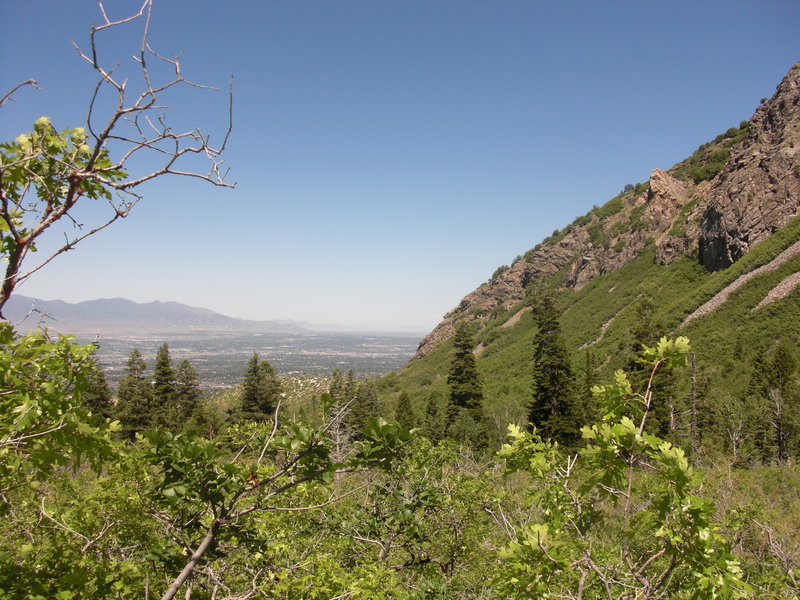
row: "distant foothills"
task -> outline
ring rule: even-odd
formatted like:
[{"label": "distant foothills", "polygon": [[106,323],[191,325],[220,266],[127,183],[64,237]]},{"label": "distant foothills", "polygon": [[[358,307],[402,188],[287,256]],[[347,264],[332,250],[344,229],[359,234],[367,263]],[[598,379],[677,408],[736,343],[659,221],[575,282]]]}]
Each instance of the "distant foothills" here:
[{"label": "distant foothills", "polygon": [[[254,332],[284,334],[297,334],[327,331],[353,331],[359,328],[285,320],[271,320],[259,321],[234,318],[206,309],[173,302],[156,301],[145,303],[138,303],[124,298],[100,299],[71,303],[60,300],[43,300],[15,294],[4,307],[3,314],[8,321],[18,324],[23,329],[44,326],[62,333],[85,334],[118,334],[135,332],[203,331],[223,330],[233,332]],[[407,333],[411,336],[423,334]]]}]

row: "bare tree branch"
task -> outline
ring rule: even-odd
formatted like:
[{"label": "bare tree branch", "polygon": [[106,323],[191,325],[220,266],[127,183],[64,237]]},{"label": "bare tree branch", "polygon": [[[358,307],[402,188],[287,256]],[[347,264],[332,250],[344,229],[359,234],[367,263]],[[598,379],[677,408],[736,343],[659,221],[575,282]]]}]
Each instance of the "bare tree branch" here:
[{"label": "bare tree branch", "polygon": [[23,87],[29,85],[36,89],[40,89],[37,82],[33,79],[29,79],[25,81],[20,83],[13,88],[3,96],[0,100],[0,107],[2,107],[8,100],[12,99],[13,94],[18,90]]},{"label": "bare tree branch", "polygon": [[[77,55],[95,71],[97,80],[89,100],[86,122],[87,137],[82,128],[58,132],[47,120],[39,119],[30,134],[21,136],[0,157],[0,229],[7,266],[0,287],[0,312],[17,286],[57,257],[127,215],[142,197],[133,190],[146,182],[168,175],[196,178],[221,187],[235,187],[235,183],[228,183],[222,155],[229,140],[233,124],[232,77],[229,82],[227,126],[220,145],[213,145],[210,137],[197,127],[184,131],[173,131],[167,117],[170,106],[158,100],[162,94],[180,88],[212,90],[216,88],[189,80],[184,76],[180,56],[168,57],[155,51],[149,42],[153,0],[144,0],[135,14],[119,19],[111,19],[102,1],[99,5],[102,21],[91,27],[87,52],[73,41]],[[138,51],[132,58],[136,72],[130,80],[119,63],[107,68],[101,59],[100,38],[105,31],[126,26],[137,21],[142,21],[142,36]],[[77,231],[37,264],[26,270],[25,264],[38,239],[55,224],[70,222]],[[71,210],[99,197],[109,202],[109,215],[84,229],[72,216]],[[38,89],[36,82],[31,79],[17,85],[0,99],[1,107],[21,88],[29,85]],[[207,165],[204,169],[197,168],[196,159],[203,159]],[[137,165],[150,164],[156,165],[143,171]]]}]

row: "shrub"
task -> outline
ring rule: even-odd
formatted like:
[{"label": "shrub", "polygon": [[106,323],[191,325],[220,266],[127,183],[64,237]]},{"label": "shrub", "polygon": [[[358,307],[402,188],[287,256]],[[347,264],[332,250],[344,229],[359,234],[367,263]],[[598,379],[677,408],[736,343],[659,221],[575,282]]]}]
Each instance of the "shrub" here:
[{"label": "shrub", "polygon": [[618,195],[607,202],[596,211],[599,220],[602,221],[618,213],[623,210],[624,206],[623,195]]},{"label": "shrub", "polygon": [[491,277],[491,281],[495,280],[504,273],[510,269],[511,268],[507,265],[501,265],[494,271]]},{"label": "shrub", "polygon": [[697,183],[714,178],[719,174],[730,157],[730,147],[745,140],[749,134],[749,122],[743,122],[740,128],[731,127],[725,132],[716,137],[712,142],[701,145],[696,152],[679,167],[675,171],[676,176],[683,179],[690,179]]}]

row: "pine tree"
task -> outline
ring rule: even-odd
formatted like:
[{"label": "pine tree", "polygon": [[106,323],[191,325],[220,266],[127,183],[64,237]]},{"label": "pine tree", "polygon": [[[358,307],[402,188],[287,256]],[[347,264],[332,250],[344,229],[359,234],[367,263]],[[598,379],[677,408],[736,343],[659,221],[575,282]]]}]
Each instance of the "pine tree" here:
[{"label": "pine tree", "polygon": [[397,403],[395,413],[395,418],[398,424],[405,429],[412,429],[417,427],[417,418],[412,405],[410,395],[406,392],[402,392]]},{"label": "pine tree", "polygon": [[794,381],[794,377],[798,367],[797,360],[793,350],[785,342],[781,342],[776,349],[772,360],[771,379],[772,386],[778,388],[784,393],[788,393]]},{"label": "pine tree", "polygon": [[239,420],[265,421],[274,415],[281,392],[281,387],[274,368],[267,360],[259,360],[258,354],[254,352],[246,367],[243,382],[243,387],[241,404],[237,415]]},{"label": "pine tree", "polygon": [[173,368],[168,346],[165,342],[158,349],[155,359],[153,377],[153,390],[155,398],[160,402],[164,403],[168,403],[174,393],[175,373]]},{"label": "pine tree", "polygon": [[450,390],[450,401],[453,414],[450,419],[451,423],[459,409],[466,409],[475,417],[482,411],[483,397],[482,387],[473,350],[474,344],[468,324],[462,322],[457,328],[454,335],[454,349],[447,380]]},{"label": "pine tree", "polygon": [[746,405],[750,403],[761,408],[754,414],[755,418],[749,423],[749,428],[752,432],[753,442],[757,456],[763,460],[769,460],[775,457],[777,447],[774,437],[774,431],[769,404],[769,391],[774,383],[771,376],[771,370],[766,349],[756,350],[752,363],[752,368],[750,377],[742,404]]},{"label": "pine tree", "polygon": [[343,395],[342,400],[349,402],[354,401],[357,397],[359,390],[359,384],[352,369],[349,369],[343,387]]},{"label": "pine tree", "polygon": [[152,386],[145,376],[146,364],[139,351],[135,348],[131,353],[126,364],[125,372],[118,385],[118,400],[115,411],[116,417],[121,423],[123,436],[129,439],[134,439],[135,433],[145,430],[153,425],[152,403],[153,393]]},{"label": "pine tree", "polygon": [[445,438],[447,432],[448,422],[448,416],[450,412],[447,401],[440,392],[436,391],[430,394],[426,405],[425,418],[423,428],[423,432],[426,437],[432,441],[437,442]]},{"label": "pine tree", "polygon": [[333,448],[333,457],[336,462],[343,462],[348,454],[352,433],[349,411],[351,407],[349,403],[347,384],[341,369],[335,368],[332,373],[329,388],[329,394],[331,398],[330,404],[324,407],[322,417],[326,430],[326,434]]},{"label": "pine tree", "polygon": [[114,406],[112,400],[112,394],[103,370],[97,363],[93,361],[89,376],[89,387],[83,396],[84,402],[93,414],[104,420],[112,417],[114,410]]},{"label": "pine tree", "polygon": [[345,391],[345,387],[343,375],[341,369],[335,368],[332,372],[328,391],[332,398],[339,400],[343,399]]},{"label": "pine tree", "polygon": [[786,343],[781,342],[775,350],[770,359],[766,359],[763,352],[757,352],[752,376],[748,388],[748,393],[758,399],[763,408],[762,417],[756,425],[756,446],[764,460],[775,459],[779,462],[785,462],[795,451],[797,432],[800,427],[800,395],[796,381],[797,361],[793,351]]},{"label": "pine tree", "polygon": [[447,379],[450,390],[450,413],[448,417],[448,431],[453,438],[476,447],[484,447],[486,439],[483,412],[483,396],[482,387],[473,350],[474,344],[468,323],[462,322],[457,326],[454,336],[454,350]]},{"label": "pine tree", "polygon": [[153,408],[155,421],[159,426],[174,430],[180,428],[181,424],[179,412],[176,407],[175,388],[175,375],[169,351],[168,344],[164,343],[158,349],[155,360],[153,376]]},{"label": "pine tree", "polygon": [[176,409],[178,422],[184,424],[188,422],[193,418],[199,407],[200,389],[200,385],[198,373],[194,366],[187,360],[183,360],[178,366],[175,373],[174,404]]},{"label": "pine tree", "polygon": [[539,294],[533,308],[533,313],[537,327],[533,342],[534,348],[533,377],[533,396],[529,411],[529,420],[544,438],[549,438],[564,444],[571,445],[577,442],[583,421],[568,354],[562,339],[559,318],[552,296],[545,292]]},{"label": "pine tree", "polygon": [[355,393],[346,418],[347,425],[355,438],[360,437],[360,431],[367,426],[367,419],[371,417],[379,417],[383,413],[378,399],[377,390],[373,381],[368,380],[357,385]]}]

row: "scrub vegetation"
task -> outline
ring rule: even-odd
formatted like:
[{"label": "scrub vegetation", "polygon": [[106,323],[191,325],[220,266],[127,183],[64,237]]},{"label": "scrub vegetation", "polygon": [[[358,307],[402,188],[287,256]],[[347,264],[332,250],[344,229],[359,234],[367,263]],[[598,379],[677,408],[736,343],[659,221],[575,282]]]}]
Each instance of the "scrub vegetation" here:
[{"label": "scrub vegetation", "polygon": [[[624,599],[798,598],[800,449],[800,297],[795,293],[762,308],[756,306],[779,281],[800,269],[798,257],[747,282],[714,312],[683,325],[687,315],[741,275],[765,264],[800,238],[799,219],[751,249],[729,268],[711,274],[687,257],[664,267],[654,261],[652,245],[624,268],[594,278],[578,292],[561,290],[562,273],[531,283],[519,304],[494,310],[487,321],[461,320],[453,336],[430,354],[375,382],[337,369],[327,378],[285,380],[257,353],[243,366],[240,386],[203,398],[192,363],[174,364],[165,343],[151,360],[133,349],[116,391],[110,388],[93,358],[96,348],[50,332],[21,333],[5,320],[0,327],[0,599],[147,598],[224,599],[494,599],[517,598]],[[211,161],[211,173],[200,177],[221,186],[218,156],[203,137],[177,136],[168,128],[154,130],[156,139],[125,137],[133,154],[171,141],[165,166],[148,174],[132,175],[125,168],[126,151],[109,143],[121,114],[115,111],[106,126],[57,130],[47,118],[38,120],[30,132],[0,146],[0,250],[7,266],[0,307],[22,280],[38,270],[23,267],[38,238],[82,201],[106,200],[115,212],[91,234],[128,213],[138,197],[126,196],[142,180],[178,173],[175,162],[198,147]],[[686,162],[685,176],[700,181],[719,168],[725,151],[748,133],[745,126],[725,133]],[[123,101],[129,91],[98,65],[94,34],[131,21],[104,22],[92,30],[92,51],[83,56]],[[630,183],[620,196],[586,215],[585,224],[604,221],[623,210],[622,196],[646,191]],[[145,90],[124,115],[145,115],[161,88],[145,76]],[[176,62],[154,54],[178,73],[166,87],[183,83]],[[43,264],[86,237],[79,232]],[[149,19],[147,2],[135,18]]]}]

